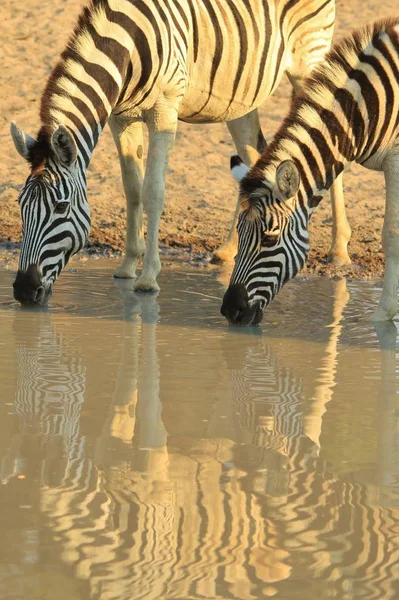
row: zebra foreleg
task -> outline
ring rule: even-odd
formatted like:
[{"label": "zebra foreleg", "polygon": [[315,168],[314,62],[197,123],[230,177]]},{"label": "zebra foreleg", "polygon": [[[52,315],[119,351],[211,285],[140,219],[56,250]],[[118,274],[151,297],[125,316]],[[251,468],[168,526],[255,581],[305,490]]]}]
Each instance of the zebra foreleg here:
[{"label": "zebra foreleg", "polygon": [[145,252],[145,244],[142,225],[142,203],[143,167],[143,127],[140,121],[127,121],[119,117],[113,116],[108,120],[118,152],[120,163],[127,208],[126,225],[125,257],[122,263],[114,272],[115,277],[124,278],[135,278],[137,261]]},{"label": "zebra foreleg", "polygon": [[[235,144],[238,154],[247,166],[253,166],[267,145],[261,130],[258,112],[259,111],[255,110],[239,118],[226,123]],[[238,199],[235,210],[232,223],[225,243],[215,250],[213,254],[212,262],[216,263],[225,262],[232,262],[237,250],[237,238],[236,229],[238,217],[240,210],[240,200]]]},{"label": "zebra foreleg", "polygon": [[343,174],[341,173],[336,179],[330,189],[333,222],[332,229],[332,241],[328,256],[329,262],[336,266],[342,266],[351,263],[347,248],[351,235],[351,229],[347,219],[343,191]]},{"label": "zebra foreleg", "polygon": [[399,156],[397,155],[385,160],[383,167],[384,171],[386,186],[386,203],[382,236],[384,254],[385,256],[385,267],[382,294],[377,308],[372,317],[372,321],[387,321],[393,319],[397,311],[398,305],[398,300],[397,296],[399,273]]},{"label": "zebra foreleg", "polygon": [[165,179],[169,153],[173,146],[177,127],[177,110],[171,109],[160,114],[154,112],[147,122],[149,133],[149,144],[146,170],[143,187],[143,202],[147,217],[147,243],[143,263],[142,273],[135,282],[133,288],[137,291],[156,291],[160,289],[157,283],[156,278],[161,269],[161,262],[159,256],[159,248],[158,244],[160,219],[163,211],[165,188]]}]

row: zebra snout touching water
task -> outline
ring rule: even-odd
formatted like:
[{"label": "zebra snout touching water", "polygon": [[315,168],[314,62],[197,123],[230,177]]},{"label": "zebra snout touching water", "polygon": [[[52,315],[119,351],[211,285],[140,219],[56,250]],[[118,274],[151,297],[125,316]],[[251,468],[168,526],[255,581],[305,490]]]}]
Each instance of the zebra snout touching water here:
[{"label": "zebra snout touching water", "polygon": [[248,292],[244,284],[240,283],[236,284],[230,285],[223,299],[223,302],[221,310],[222,315],[226,317],[231,324],[238,324],[242,326],[259,324],[263,316],[263,301],[257,300],[250,302]]},{"label": "zebra snout touching water", "polygon": [[[19,270],[15,284],[15,296],[20,302],[39,305],[48,301],[52,285],[73,254],[83,247],[89,234],[90,218],[86,194],[86,173],[101,132],[108,121],[118,151],[127,206],[125,258],[114,274],[119,278],[135,278],[137,262],[144,255],[141,275],[134,282],[134,290],[157,291],[159,287],[156,279],[161,267],[158,244],[158,231],[164,204],[165,175],[179,120],[194,123],[226,122],[238,152],[248,164],[254,164],[265,144],[259,121],[258,108],[275,91],[285,72],[296,90],[300,90],[302,80],[322,59],[330,47],[335,17],[335,0],[247,0],[194,2],[190,0],[163,1],[93,0],[82,12],[77,26],[45,86],[40,109],[41,127],[35,140],[13,124],[11,132],[16,149],[30,164],[31,172],[20,194],[23,234]],[[143,151],[143,123],[148,127],[148,150],[145,170]],[[143,207],[147,214],[147,232],[145,245],[142,224]],[[346,261],[345,252],[338,253],[333,242],[332,255]],[[231,255],[234,245],[230,234],[227,245]],[[342,202],[342,194],[337,193],[337,202]]]},{"label": "zebra snout touching water", "polygon": [[45,289],[41,282],[41,275],[38,266],[31,264],[26,271],[19,270],[13,285],[15,299],[25,305],[31,305],[40,304],[43,302],[45,294]]},{"label": "zebra snout touching water", "polygon": [[399,272],[399,18],[377,22],[355,32],[332,49],[324,61],[304,83],[303,94],[295,99],[290,112],[272,141],[253,168],[247,170],[238,156],[232,159],[232,172],[240,182],[241,211],[238,221],[238,250],[229,287],[224,297],[221,311],[231,324],[246,325],[258,323],[264,310],[285,283],[296,275],[304,265],[309,249],[308,223],[312,213],[326,192],[348,164],[354,161],[370,169],[384,172],[386,185],[386,206],[382,236],[385,259],[385,272],[381,299],[372,319],[376,321],[390,320],[396,315],[398,303],[397,292]]}]

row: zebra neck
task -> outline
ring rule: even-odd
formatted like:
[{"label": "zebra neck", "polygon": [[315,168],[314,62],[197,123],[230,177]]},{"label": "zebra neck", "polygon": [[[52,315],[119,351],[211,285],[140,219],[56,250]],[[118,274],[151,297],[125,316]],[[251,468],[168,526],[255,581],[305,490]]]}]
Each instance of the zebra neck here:
[{"label": "zebra neck", "polygon": [[344,170],[346,162],[342,160],[336,160],[323,163],[320,167],[313,163],[301,165],[303,170],[301,173],[301,185],[303,197],[309,209],[309,215],[316,208],[339,175]]}]

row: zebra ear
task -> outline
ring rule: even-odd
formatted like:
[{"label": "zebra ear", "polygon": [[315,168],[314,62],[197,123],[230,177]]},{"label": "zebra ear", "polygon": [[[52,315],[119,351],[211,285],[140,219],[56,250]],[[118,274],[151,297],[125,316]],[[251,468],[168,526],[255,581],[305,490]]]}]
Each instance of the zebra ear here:
[{"label": "zebra ear", "polygon": [[231,154],[230,165],[231,172],[235,180],[240,183],[241,181],[246,175],[250,170],[245,164],[240,157],[236,154]]},{"label": "zebra ear", "polygon": [[15,147],[17,151],[21,156],[27,160],[29,160],[30,149],[36,144],[36,140],[25,133],[20,129],[13,120],[10,125],[10,131],[13,142]]},{"label": "zebra ear", "polygon": [[77,155],[77,148],[76,143],[70,131],[64,125],[60,124],[52,135],[51,142],[53,150],[63,166],[70,167],[76,161]]},{"label": "zebra ear", "polygon": [[276,183],[278,195],[281,200],[287,200],[295,196],[299,189],[300,177],[298,169],[292,160],[283,161],[278,167],[276,174]]}]

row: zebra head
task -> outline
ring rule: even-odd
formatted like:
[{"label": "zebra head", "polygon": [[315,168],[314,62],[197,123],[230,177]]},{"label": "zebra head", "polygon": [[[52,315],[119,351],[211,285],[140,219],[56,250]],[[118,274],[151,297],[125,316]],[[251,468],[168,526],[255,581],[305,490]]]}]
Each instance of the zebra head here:
[{"label": "zebra head", "polygon": [[22,239],[17,276],[14,282],[14,298],[24,305],[46,305],[51,295],[53,283],[67,263],[72,255],[82,248],[88,237],[90,226],[90,212],[86,197],[86,183],[85,172],[80,163],[75,141],[70,131],[61,124],[50,136],[41,129],[37,142],[12,123],[11,134],[16,149],[31,165],[31,172],[20,192],[19,198],[22,220]]},{"label": "zebra head", "polygon": [[285,160],[277,166],[273,180],[260,176],[255,169],[248,174],[249,170],[238,156],[233,156],[231,163],[233,175],[241,184],[242,209],[238,221],[238,249],[228,289],[224,295],[221,312],[231,324],[246,326],[259,324],[262,319],[264,310],[287,280],[291,279],[304,265],[309,248],[307,227],[309,215],[306,207],[301,206],[299,189],[300,179],[298,169],[293,161]]}]

